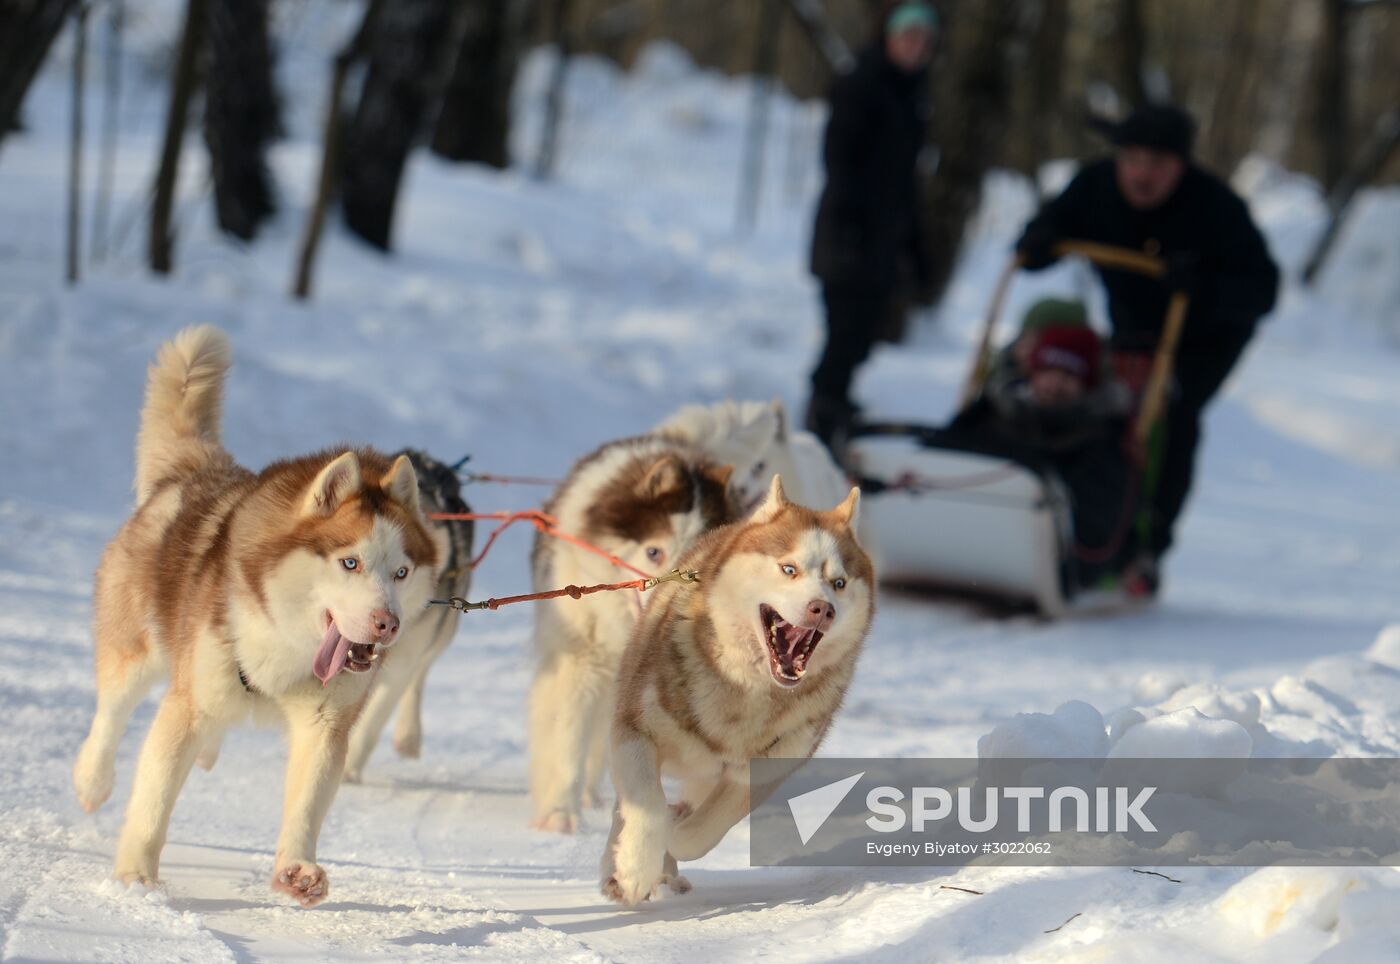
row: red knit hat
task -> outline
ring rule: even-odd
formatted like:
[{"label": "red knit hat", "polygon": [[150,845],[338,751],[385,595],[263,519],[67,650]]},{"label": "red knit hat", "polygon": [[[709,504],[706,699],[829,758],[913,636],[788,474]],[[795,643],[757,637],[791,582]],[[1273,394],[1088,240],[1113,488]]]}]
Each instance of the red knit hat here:
[{"label": "red knit hat", "polygon": [[1057,326],[1044,330],[1036,341],[1030,356],[1030,369],[1032,373],[1047,370],[1063,371],[1082,379],[1090,388],[1098,383],[1100,364],[1100,340],[1092,330],[1086,327]]}]

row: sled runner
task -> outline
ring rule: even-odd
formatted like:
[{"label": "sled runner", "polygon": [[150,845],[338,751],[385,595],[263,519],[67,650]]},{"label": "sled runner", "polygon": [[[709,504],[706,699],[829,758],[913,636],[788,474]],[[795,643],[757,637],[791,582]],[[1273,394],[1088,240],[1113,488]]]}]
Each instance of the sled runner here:
[{"label": "sled runner", "polygon": [[[881,581],[934,588],[1033,605],[1042,614],[1051,618],[1128,601],[1117,583],[1115,561],[1130,545],[1139,505],[1152,490],[1162,435],[1161,417],[1187,303],[1186,293],[1178,291],[1171,296],[1163,332],[1145,377],[1134,389],[1135,408],[1126,442],[1121,466],[1127,480],[1108,535],[1095,545],[1083,545],[1076,537],[1076,520],[1070,490],[1054,469],[1035,459],[1022,460],[947,445],[939,429],[929,426],[874,422],[854,425],[845,452],[846,468],[866,486],[863,524],[874,550]],[[990,365],[998,314],[1019,262],[1014,258],[1005,270],[994,293],[963,396],[963,409],[979,397]],[[1060,256],[1080,255],[1100,265],[1161,278],[1167,269],[1160,259],[1132,251],[1072,240],[1056,246]]]}]

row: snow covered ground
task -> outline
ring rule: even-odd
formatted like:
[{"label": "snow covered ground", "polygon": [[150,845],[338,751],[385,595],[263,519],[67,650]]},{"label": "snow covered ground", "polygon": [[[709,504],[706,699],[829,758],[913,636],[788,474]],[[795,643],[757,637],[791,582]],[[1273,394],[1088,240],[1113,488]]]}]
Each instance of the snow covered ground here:
[{"label": "snow covered ground", "polygon": [[[139,710],[120,752],[115,798],[93,818],[81,814],[67,776],[93,707],[89,624],[92,574],[101,548],[129,509],[133,443],[145,367],[159,343],[190,322],[214,322],[230,332],[236,353],[226,406],[226,444],[249,466],[347,438],[391,448],[413,444],[488,472],[557,475],[597,442],[646,429],[680,404],[730,396],[800,400],[818,342],[817,294],[802,268],[813,188],[821,108],[778,101],[759,231],[742,239],[731,230],[746,86],[692,69],[673,50],[654,48],[633,76],[587,60],[575,72],[559,177],[548,183],[415,157],[397,223],[398,252],[384,259],[332,231],[311,304],[284,297],[317,151],[312,139],[331,27],[302,15],[282,66],[293,134],[273,154],[285,211],[256,245],[239,248],[213,231],[198,141],[186,157],[176,277],[157,282],[140,267],[143,224],[76,289],[62,286],[62,185],[67,99],[61,51],[28,102],[28,131],[0,148],[0,516],[0,920],[5,958],[102,960],[433,959],[717,960],[761,956],[782,960],[1392,960],[1400,956],[1400,876],[1392,871],[1174,869],[1175,882],[1126,869],[749,869],[745,825],[689,873],[696,891],[624,913],[597,895],[595,871],[606,828],[602,810],[573,838],[525,829],[524,729],[530,615],[525,606],[470,617],[429,683],[423,760],[401,760],[381,745],[363,785],[342,787],[322,838],[333,898],[309,913],[269,893],[284,755],[276,732],[234,731],[213,773],[194,772],[177,807],[163,864],[167,893],[129,893],[105,880],[150,702]],[[980,737],[1082,740],[1084,713],[1014,719],[1080,699],[1121,724],[1123,707],[1197,710],[1239,724],[1258,755],[1393,755],[1400,751],[1400,631],[1382,632],[1400,620],[1400,434],[1395,421],[1400,353],[1400,191],[1368,192],[1317,292],[1292,287],[1210,418],[1198,485],[1157,607],[1131,616],[1048,624],[887,594],[847,705],[823,751],[826,755],[974,756]],[[949,410],[989,287],[1032,200],[1026,184],[998,175],[945,306],[901,350],[882,349],[860,377],[859,394],[879,414],[937,419]],[[1279,257],[1296,267],[1321,224],[1322,203],[1311,185],[1258,163],[1240,177]],[[139,220],[163,107],[134,64],[118,173],[117,225]],[[524,534],[506,537],[477,577],[474,596],[519,592],[528,582]],[[517,154],[530,158],[548,57],[535,56],[521,83]],[[1085,271],[1069,265],[1017,286],[1009,315],[1040,291],[1085,289]],[[479,486],[467,494],[479,510],[533,506],[539,491]]]}]

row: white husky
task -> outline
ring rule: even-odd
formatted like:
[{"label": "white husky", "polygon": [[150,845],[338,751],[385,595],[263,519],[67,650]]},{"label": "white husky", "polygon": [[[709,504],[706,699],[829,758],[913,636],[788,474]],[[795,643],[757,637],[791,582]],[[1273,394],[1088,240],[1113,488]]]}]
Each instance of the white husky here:
[{"label": "white husky", "polygon": [[728,400],[705,406],[695,405],[683,407],[653,430],[656,435],[678,439],[699,448],[720,463],[735,466],[729,485],[741,511],[749,511],[763,499],[774,475],[781,475],[789,498],[802,506],[833,505],[844,497],[850,484],[821,442],[810,432],[792,429],[782,401],[765,402]]},{"label": "white husky", "polygon": [[[545,602],[536,606],[535,640],[539,661],[530,696],[530,779],[535,828],[567,833],[576,830],[582,806],[595,803],[606,762],[607,739],[618,662],[643,605],[636,589]],[[579,461],[544,510],[556,518],[559,528],[650,574],[664,574],[697,537],[734,517],[726,486],[730,472],[696,450],[673,440],[647,436],[612,442]],[[567,542],[540,535],[536,540],[532,563],[536,589],[628,581],[636,576],[596,554]]]},{"label": "white husky", "polygon": [[[767,498],[746,519],[708,532],[677,565],[699,572],[699,584],[666,584],[654,591],[622,659],[612,734],[612,771],[617,798],[612,831],[600,865],[603,894],[629,906],[649,898],[663,882],[678,892],[690,889],[676,862],[703,857],[773,786],[750,788],[749,761],[754,757],[807,758],[819,746],[840,706],[873,616],[875,583],[870,559],[856,540],[859,489],[831,511],[817,512],[788,502],[776,477]],[[662,777],[679,779],[679,798],[668,808]]]}]

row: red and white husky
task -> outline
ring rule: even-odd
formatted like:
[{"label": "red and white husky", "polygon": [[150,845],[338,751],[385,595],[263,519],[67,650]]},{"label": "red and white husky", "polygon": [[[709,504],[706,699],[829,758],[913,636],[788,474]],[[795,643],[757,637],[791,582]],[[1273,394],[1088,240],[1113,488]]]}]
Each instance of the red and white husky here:
[{"label": "red and white husky", "polygon": [[171,680],[143,747],[114,863],[117,880],[155,885],[173,805],[194,761],[211,766],[224,728],[249,716],[284,723],[290,743],[284,809],[272,885],[308,907],[328,894],[327,876],[316,863],[318,835],[345,766],[348,734],[364,702],[381,655],[399,636],[402,621],[422,611],[441,556],[419,509],[417,479],[408,457],[391,460],[369,449],[336,449],[271,465],[257,475],[237,465],[219,442],[222,385],[229,362],[228,340],[214,327],[186,328],[164,347],[150,370],[136,453],[135,512],[108,546],[97,574],[95,596],[97,711],[72,775],[83,808],[95,811],[112,792],[116,746],[134,708],[159,677]]},{"label": "red and white husky", "polygon": [[[708,532],[677,564],[699,572],[698,584],[665,584],[655,589],[622,659],[611,739],[612,774],[617,797],[612,830],[600,866],[603,895],[630,906],[649,898],[664,883],[677,893],[690,889],[676,862],[705,856],[771,787],[750,789],[749,762],[754,757],[807,758],[818,748],[841,704],[874,613],[875,580],[870,559],[857,541],[859,489],[830,511],[818,512],[787,501],[779,478],[774,478],[768,496],[746,519]],[[679,797],[668,806],[661,778],[679,780]]]},{"label": "red and white husky", "polygon": [[[645,600],[634,589],[544,602],[536,606],[535,642],[539,661],[530,695],[530,782],[535,828],[571,834],[577,827],[582,806],[598,802],[600,781],[606,769],[607,736],[613,708],[614,681],[621,656]],[[650,574],[663,574],[675,567],[675,561],[702,533],[734,517],[726,487],[730,473],[697,450],[675,440],[649,436],[611,442],[579,461],[544,509],[557,519],[558,527]],[[531,559],[536,589],[626,581],[636,576],[596,554],[567,542],[539,535]]]}]

